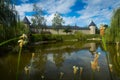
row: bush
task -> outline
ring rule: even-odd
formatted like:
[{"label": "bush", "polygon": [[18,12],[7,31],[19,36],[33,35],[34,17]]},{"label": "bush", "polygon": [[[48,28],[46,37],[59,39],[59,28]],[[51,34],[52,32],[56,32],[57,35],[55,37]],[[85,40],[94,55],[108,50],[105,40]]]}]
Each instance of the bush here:
[{"label": "bush", "polygon": [[63,39],[61,35],[52,35],[52,39],[58,41],[63,41]]},{"label": "bush", "polygon": [[62,41],[62,37],[58,35],[45,34],[32,34],[30,38],[30,39],[32,42],[45,41]]},{"label": "bush", "polygon": [[77,39],[81,41],[84,41],[90,38],[98,38],[101,36],[96,34],[92,35],[86,35],[82,33],[79,32],[74,35],[64,35],[50,34],[32,34],[30,37],[30,41],[33,42],[46,41],[59,41],[68,40],[72,40]]},{"label": "bush", "polygon": [[100,38],[102,37],[98,34],[87,34],[86,37],[89,38]]},{"label": "bush", "polygon": [[86,35],[81,32],[76,32],[75,35],[76,38],[81,41],[86,40]]},{"label": "bush", "polygon": [[62,39],[65,40],[71,40],[76,39],[75,35],[62,35]]}]

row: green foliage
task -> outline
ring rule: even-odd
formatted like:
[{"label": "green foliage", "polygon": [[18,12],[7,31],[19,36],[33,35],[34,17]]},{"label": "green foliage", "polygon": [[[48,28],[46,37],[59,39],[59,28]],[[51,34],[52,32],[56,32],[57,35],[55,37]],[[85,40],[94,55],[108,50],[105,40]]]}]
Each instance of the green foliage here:
[{"label": "green foliage", "polygon": [[55,29],[58,31],[59,31],[59,28],[63,26],[62,25],[64,22],[63,18],[59,15],[61,14],[56,13],[55,12],[54,17],[52,21],[52,25],[54,28]]},{"label": "green foliage", "polygon": [[86,37],[86,38],[90,39],[88,38],[100,38],[102,37],[98,34],[87,34]]},{"label": "green foliage", "polygon": [[72,32],[72,31],[69,25],[64,29],[64,32],[66,32],[66,34]]},{"label": "green foliage", "polygon": [[76,39],[76,36],[74,35],[61,35],[63,40],[72,40]]},{"label": "green foliage", "polygon": [[16,35],[17,21],[19,20],[17,12],[15,9],[14,4],[12,0],[1,0],[0,3],[0,38],[1,38],[0,42],[1,42],[8,39],[15,37]]},{"label": "green foliage", "polygon": [[110,27],[105,30],[105,35],[106,41],[110,43],[113,42],[114,38],[113,40],[113,36],[111,36],[111,28]]},{"label": "green foliage", "polygon": [[[117,10],[115,10],[114,15],[112,16],[112,19],[111,19],[111,27],[109,28],[108,31],[106,32],[106,36],[108,38],[110,36],[111,37],[110,40],[107,39],[108,41],[117,42],[117,41],[120,41],[120,8],[118,8]],[[110,29],[110,30],[109,30]],[[108,32],[109,31],[109,32]]]},{"label": "green foliage", "polygon": [[22,35],[24,33],[25,34],[29,34],[29,30],[30,32],[29,28],[30,27],[26,25],[22,22],[19,22],[18,25],[19,25],[16,30],[17,31],[17,35]]},{"label": "green foliage", "polygon": [[106,38],[104,37],[102,37],[102,45],[105,51],[107,51],[106,40]]},{"label": "green foliage", "polygon": [[20,47],[18,58],[17,65],[16,78],[16,80],[18,80],[19,70],[21,57],[22,47]]},{"label": "green foliage", "polygon": [[78,40],[83,41],[81,40],[86,40],[86,35],[81,32],[76,32],[75,35]]},{"label": "green foliage", "polygon": [[42,9],[35,4],[34,3],[33,8],[34,14],[32,19],[31,19],[33,23],[31,24],[34,26],[38,28],[38,29],[41,28],[43,29],[46,24],[46,21],[43,15],[43,13]]},{"label": "green foliage", "polygon": [[19,38],[13,38],[11,39],[10,39],[6,41],[0,43],[0,47],[1,46],[10,42],[18,39]]},{"label": "green foliage", "polygon": [[58,41],[63,41],[62,35],[52,35],[52,39]]},{"label": "green foliage", "polygon": [[31,38],[30,36],[32,42],[46,41],[68,41],[77,40],[75,39],[82,41],[86,41],[87,39],[94,38],[100,38],[100,35],[86,35],[80,32],[78,32],[74,35],[60,35],[46,34],[32,34]]},{"label": "green foliage", "polygon": [[47,41],[62,41],[62,36],[58,35],[45,34],[32,34],[31,39],[32,42]]}]

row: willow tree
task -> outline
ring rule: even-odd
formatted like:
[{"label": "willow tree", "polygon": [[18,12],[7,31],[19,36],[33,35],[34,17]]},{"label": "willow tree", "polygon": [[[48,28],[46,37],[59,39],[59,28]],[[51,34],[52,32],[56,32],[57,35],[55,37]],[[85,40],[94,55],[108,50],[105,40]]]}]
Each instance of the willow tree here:
[{"label": "willow tree", "polygon": [[11,0],[0,0],[0,36],[2,40],[4,40],[14,37],[16,34],[16,29],[18,17],[17,14],[17,10],[16,12],[15,7],[13,3],[15,1]]},{"label": "willow tree", "polygon": [[112,17],[111,22],[111,29],[110,27],[111,38],[113,42],[120,42],[120,8],[119,8],[116,10],[115,11]]}]

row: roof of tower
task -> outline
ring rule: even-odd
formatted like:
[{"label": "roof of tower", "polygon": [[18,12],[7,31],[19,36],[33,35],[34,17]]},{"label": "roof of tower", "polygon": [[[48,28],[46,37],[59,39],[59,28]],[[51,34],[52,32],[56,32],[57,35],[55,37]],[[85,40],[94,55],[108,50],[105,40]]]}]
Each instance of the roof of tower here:
[{"label": "roof of tower", "polygon": [[96,25],[92,20],[91,23],[90,22],[89,26],[96,26]]},{"label": "roof of tower", "polygon": [[23,20],[24,23],[27,24],[31,24],[27,17],[25,16]]}]

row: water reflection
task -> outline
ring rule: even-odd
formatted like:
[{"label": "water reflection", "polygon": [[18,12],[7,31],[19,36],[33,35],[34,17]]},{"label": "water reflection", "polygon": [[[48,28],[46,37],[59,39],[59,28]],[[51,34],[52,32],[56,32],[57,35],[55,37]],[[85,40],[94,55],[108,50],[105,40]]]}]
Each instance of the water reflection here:
[{"label": "water reflection", "polygon": [[[103,51],[102,49],[103,49],[99,43],[87,43],[75,42],[69,43],[70,42],[66,43],[48,44],[37,46],[32,46],[28,48],[27,52],[24,50],[21,57],[20,69],[19,80],[61,80],[103,80],[111,80],[111,76],[109,72],[106,56],[106,52]],[[5,76],[9,76],[9,80],[14,80],[15,75],[15,71],[17,59],[16,54],[9,54],[0,58],[0,71],[3,71],[3,73],[0,73],[2,76],[1,80],[7,80]],[[112,74],[113,80],[119,80],[119,78],[120,72],[119,74],[120,68],[120,57],[118,56],[119,52],[119,48],[117,51],[113,46],[108,46],[109,50],[108,49],[109,54],[110,52],[109,57],[110,62],[113,66],[110,68],[114,70],[112,70]],[[78,68],[76,72],[76,74],[74,69],[74,71],[73,70],[73,66],[77,66]],[[102,53],[99,56],[98,52]],[[9,70],[13,70],[9,72],[8,72]],[[75,73],[76,76],[74,76],[74,73]]]},{"label": "water reflection", "polygon": [[98,60],[100,53],[95,53],[95,55],[93,61],[91,61],[91,67],[93,71],[98,70],[96,71],[100,71],[100,66],[98,64]]}]

